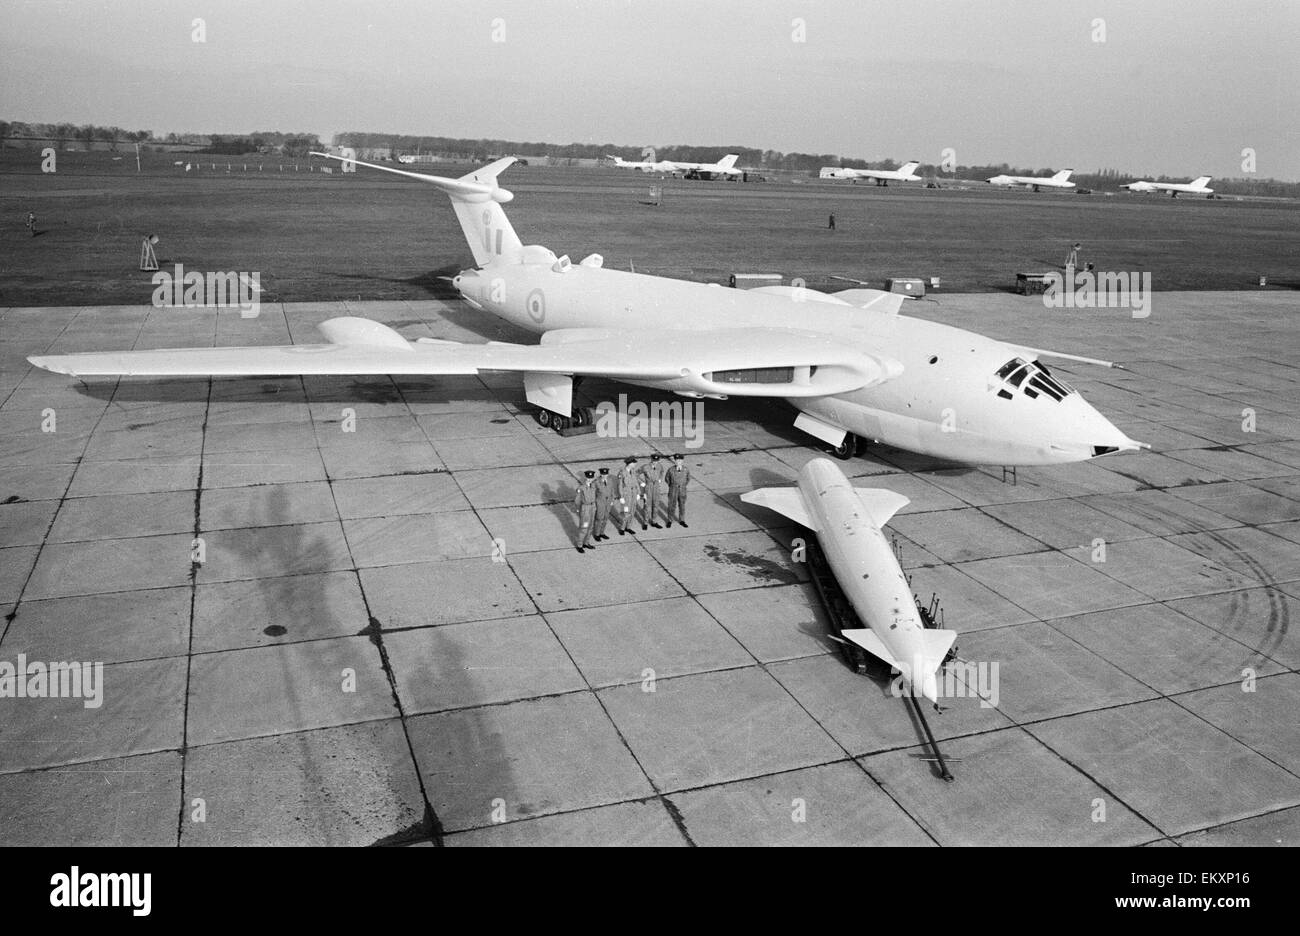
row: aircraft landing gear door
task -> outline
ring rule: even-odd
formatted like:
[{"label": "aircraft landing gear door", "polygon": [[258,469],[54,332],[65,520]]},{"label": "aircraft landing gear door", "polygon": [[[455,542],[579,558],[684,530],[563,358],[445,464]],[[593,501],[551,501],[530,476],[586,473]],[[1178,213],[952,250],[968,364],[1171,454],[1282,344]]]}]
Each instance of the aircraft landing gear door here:
[{"label": "aircraft landing gear door", "polygon": [[544,423],[541,417],[547,413],[569,418],[572,414],[573,379],[571,375],[528,372],[523,375],[527,401],[541,410],[538,421],[541,425],[546,425],[552,420],[549,415]]},{"label": "aircraft landing gear door", "polygon": [[853,434],[824,422],[802,411],[795,421],[795,427],[831,445],[835,455],[843,460],[851,458],[857,453],[858,437]]}]

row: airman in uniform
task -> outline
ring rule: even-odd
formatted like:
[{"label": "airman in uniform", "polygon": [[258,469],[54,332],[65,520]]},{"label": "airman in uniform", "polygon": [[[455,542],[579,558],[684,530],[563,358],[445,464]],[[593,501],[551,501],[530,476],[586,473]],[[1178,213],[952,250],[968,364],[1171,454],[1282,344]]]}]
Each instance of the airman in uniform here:
[{"label": "airman in uniform", "polygon": [[642,530],[648,529],[647,525],[662,529],[662,525],[657,522],[655,517],[656,511],[660,509],[660,497],[666,472],[666,466],[658,452],[651,455],[651,462],[641,470],[640,474],[645,492],[645,504],[642,523]]},{"label": "airman in uniform", "polygon": [[600,541],[608,539],[606,532],[609,520],[614,484],[607,467],[601,467],[595,481],[595,498],[594,539]]},{"label": "airman in uniform", "polygon": [[621,536],[631,532],[635,536],[636,530],[629,528],[635,518],[637,503],[640,496],[641,482],[636,468],[637,460],[634,456],[628,456],[625,460],[624,465],[614,480],[614,499],[618,506],[618,517],[617,524]]},{"label": "airman in uniform", "polygon": [[575,498],[574,505],[579,517],[579,526],[577,551],[583,554],[586,548],[595,548],[592,540],[596,506],[595,471],[586,470],[584,479],[579,486]]},{"label": "airman in uniform", "polygon": [[684,527],[688,527],[685,518],[685,508],[687,488],[690,478],[690,473],[684,461],[682,454],[678,453],[673,456],[673,466],[667,471],[668,505],[668,520],[666,526],[671,527],[674,518]]}]

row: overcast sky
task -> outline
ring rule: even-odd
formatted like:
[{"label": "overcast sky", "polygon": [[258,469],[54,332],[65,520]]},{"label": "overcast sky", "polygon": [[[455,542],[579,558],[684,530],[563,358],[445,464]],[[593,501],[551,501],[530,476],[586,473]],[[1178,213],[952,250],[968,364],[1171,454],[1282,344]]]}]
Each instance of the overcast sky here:
[{"label": "overcast sky", "polygon": [[[332,133],[351,130],[557,142],[744,145],[781,150],[936,162],[952,147],[958,162],[1221,177],[1242,175],[1242,149],[1255,150],[1259,175],[1300,181],[1300,3],[1295,0],[898,0],[886,3],[845,0],[425,0],[0,0],[0,118],[118,125],[126,129],[238,133],[262,129]],[[195,18],[203,18],[207,42],[192,42]]]}]

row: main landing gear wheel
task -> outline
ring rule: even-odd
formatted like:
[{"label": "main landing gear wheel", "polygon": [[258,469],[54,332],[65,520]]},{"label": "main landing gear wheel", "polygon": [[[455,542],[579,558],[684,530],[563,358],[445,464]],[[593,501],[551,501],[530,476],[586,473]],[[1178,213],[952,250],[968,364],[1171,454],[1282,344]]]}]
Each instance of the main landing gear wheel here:
[{"label": "main landing gear wheel", "polygon": [[836,457],[842,460],[847,460],[853,457],[857,453],[859,442],[859,437],[851,433],[846,433],[843,439],[838,445],[834,446],[832,450]]},{"label": "main landing gear wheel", "polygon": [[534,417],[537,423],[544,428],[550,428],[558,433],[562,433],[571,426],[578,427],[594,425],[596,421],[596,415],[594,409],[590,407],[575,407],[570,418],[539,407],[534,413]]}]

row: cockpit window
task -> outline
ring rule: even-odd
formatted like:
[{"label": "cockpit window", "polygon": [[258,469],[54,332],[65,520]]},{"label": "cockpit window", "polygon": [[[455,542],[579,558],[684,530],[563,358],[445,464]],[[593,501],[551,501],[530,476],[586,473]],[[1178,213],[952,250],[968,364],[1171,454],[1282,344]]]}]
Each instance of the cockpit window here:
[{"label": "cockpit window", "polygon": [[1053,374],[1045,365],[1038,363],[1037,366],[1043,375],[1048,378],[1063,391],[1065,395],[1074,392],[1072,387],[1062,379]]},{"label": "cockpit window", "polygon": [[1064,393],[1059,391],[1049,383],[1050,379],[1045,379],[1040,375],[1036,375],[1029,380],[1031,386],[1047,394],[1057,401],[1063,399]]},{"label": "cockpit window", "polygon": [[[1051,374],[1047,367],[1037,362],[1027,362],[1017,356],[996,371],[997,378],[1005,383],[1007,387],[1022,389],[1026,396],[1035,399],[1041,395],[1045,395],[1058,402],[1074,392],[1073,388]],[[999,391],[998,396],[1005,399],[1013,398],[1003,390]]]},{"label": "cockpit window", "polygon": [[1027,363],[1022,359],[1017,357],[1006,363],[998,370],[996,375],[998,379],[1006,379],[1009,374],[1017,368],[1025,365]]}]

